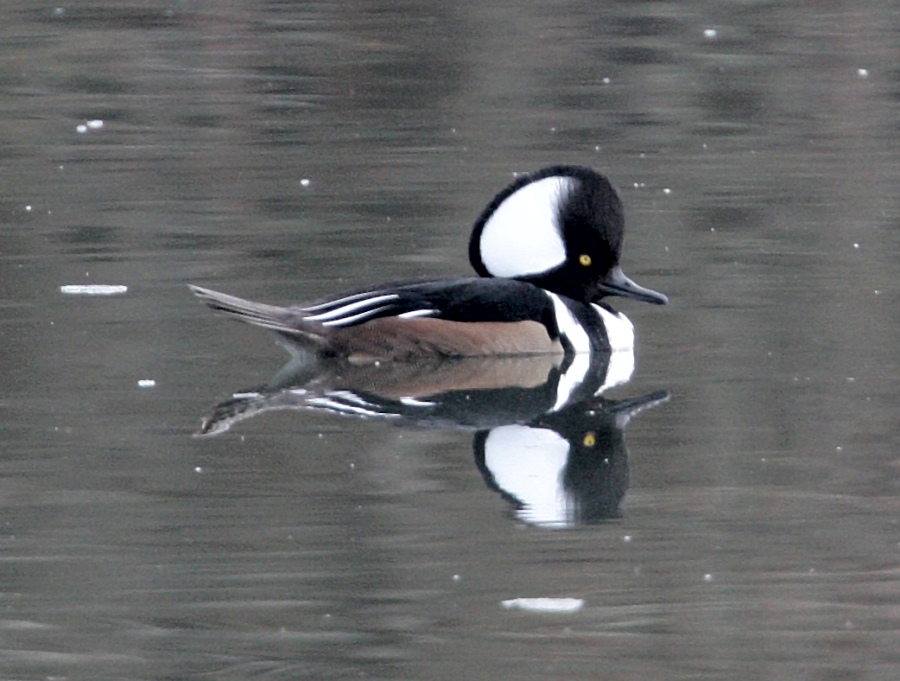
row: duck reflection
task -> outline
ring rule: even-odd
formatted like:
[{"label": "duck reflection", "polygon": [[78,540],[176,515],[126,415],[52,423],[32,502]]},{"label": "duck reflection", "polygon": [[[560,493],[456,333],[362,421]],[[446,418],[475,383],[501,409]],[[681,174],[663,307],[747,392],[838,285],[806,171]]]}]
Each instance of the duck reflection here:
[{"label": "duck reflection", "polygon": [[525,523],[546,527],[568,527],[599,522],[620,516],[619,506],[628,487],[629,467],[623,429],[635,414],[668,400],[668,392],[659,391],[631,399],[609,400],[600,396],[607,390],[630,380],[634,365],[632,352],[593,353],[584,355],[441,359],[422,362],[355,365],[344,361],[324,361],[308,357],[292,348],[292,360],[263,387],[234,393],[203,418],[199,436],[222,434],[238,422],[269,411],[288,409],[325,411],[357,418],[386,420],[409,426],[474,431],[473,447],[476,464],[487,485],[511,502],[515,516]]}]

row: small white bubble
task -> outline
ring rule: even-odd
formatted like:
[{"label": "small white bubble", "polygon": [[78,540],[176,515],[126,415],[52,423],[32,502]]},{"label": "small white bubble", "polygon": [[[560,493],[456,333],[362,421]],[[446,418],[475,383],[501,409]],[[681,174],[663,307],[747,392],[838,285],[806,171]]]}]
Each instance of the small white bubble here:
[{"label": "small white bubble", "polygon": [[704,37],[708,39],[713,39],[717,37],[717,31],[714,29],[705,29],[703,33]]},{"label": "small white bubble", "polygon": [[703,577],[703,581],[707,583],[710,583],[714,581],[714,576],[710,573],[705,573]]},{"label": "small white bubble", "polygon": [[104,121],[99,119],[94,119],[86,122],[88,128],[93,130],[102,129],[104,126]]},{"label": "small white bubble", "polygon": [[669,188],[665,188],[662,190],[664,194],[668,195],[671,194],[672,190]]},{"label": "small white bubble", "polygon": [[25,211],[27,212],[31,212],[32,210],[32,206],[30,205],[26,205],[25,207]]},{"label": "small white bubble", "polygon": [[461,579],[461,575],[457,574],[454,574],[452,578],[453,581],[456,582],[460,582],[462,578]]},{"label": "small white bubble", "polygon": [[300,185],[304,187],[306,187],[310,186],[310,179],[306,178],[304,178],[300,180]]},{"label": "small white bubble", "polygon": [[137,381],[137,385],[142,388],[148,388],[156,386],[156,381],[152,379],[141,379]]},{"label": "small white bubble", "polygon": [[628,543],[630,543],[632,540],[632,536],[630,535],[624,535],[623,538],[623,542]]},{"label": "small white bubble", "polygon": [[85,134],[88,130],[87,126],[83,124],[79,124],[76,128],[76,132],[80,134]]},{"label": "small white bubble", "polygon": [[201,473],[203,472],[202,467],[198,466],[194,468],[194,472],[197,473]]},{"label": "small white bubble", "polygon": [[607,85],[611,83],[611,78],[607,77],[605,77],[602,79],[602,83]]},{"label": "small white bubble", "polygon": [[857,75],[862,78],[866,78],[869,76],[869,72],[867,69],[863,68],[859,68],[858,70],[857,68]]},{"label": "small white bubble", "polygon": [[859,243],[854,243],[853,245],[854,249],[857,249],[857,251],[860,247]]},{"label": "small white bubble", "polygon": [[835,449],[838,453],[842,452],[842,448],[841,446],[837,446]]}]

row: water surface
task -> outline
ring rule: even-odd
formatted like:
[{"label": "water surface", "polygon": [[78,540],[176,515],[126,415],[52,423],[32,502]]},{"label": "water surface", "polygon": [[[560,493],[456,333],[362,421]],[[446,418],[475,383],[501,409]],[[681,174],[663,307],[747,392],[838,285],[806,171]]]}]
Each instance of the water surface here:
[{"label": "water surface", "polygon": [[[0,305],[3,311],[0,412],[0,675],[7,678],[424,679],[895,679],[900,665],[900,504],[898,500],[898,220],[898,10],[888,1],[859,6],[753,3],[397,3],[373,6],[295,3],[6,2],[0,86]],[[482,207],[514,174],[553,163],[581,163],[606,172],[621,192],[629,225],[624,265],[634,279],[671,297],[667,309],[621,301],[639,332],[634,376],[603,396],[620,400],[665,390],[672,396],[627,425],[627,488],[615,515],[599,523],[553,528],[530,523],[478,471],[471,430],[400,425],[301,409],[264,413],[212,438],[191,437],[210,408],[239,389],[263,385],[287,358],[267,335],[213,315],[188,294],[190,282],[273,303],[299,301],[374,280],[467,273],[467,230]],[[503,608],[503,600],[531,597],[582,599],[577,612],[539,613]],[[107,297],[63,294],[61,285],[127,285],[127,293]]]}]

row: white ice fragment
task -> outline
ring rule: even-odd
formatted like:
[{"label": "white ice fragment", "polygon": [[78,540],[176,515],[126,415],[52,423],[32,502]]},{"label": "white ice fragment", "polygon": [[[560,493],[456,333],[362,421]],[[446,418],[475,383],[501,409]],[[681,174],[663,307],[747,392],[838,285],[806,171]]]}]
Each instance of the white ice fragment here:
[{"label": "white ice fragment", "polygon": [[73,284],[69,285],[64,285],[60,286],[60,290],[63,294],[76,295],[103,296],[116,295],[127,293],[128,289],[127,285],[78,285]]},{"label": "white ice fragment", "polygon": [[582,609],[584,605],[584,600],[575,598],[517,598],[502,601],[502,606],[506,609],[518,609],[531,612],[550,613],[573,613]]},{"label": "white ice fragment", "polygon": [[84,134],[92,130],[98,130],[104,128],[104,121],[99,119],[93,119],[85,122],[76,126],[76,131],[80,134]]}]

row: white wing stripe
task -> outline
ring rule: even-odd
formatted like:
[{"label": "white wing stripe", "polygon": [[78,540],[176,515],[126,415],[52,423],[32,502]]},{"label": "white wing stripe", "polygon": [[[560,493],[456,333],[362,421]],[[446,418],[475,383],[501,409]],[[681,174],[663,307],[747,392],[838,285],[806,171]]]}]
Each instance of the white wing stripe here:
[{"label": "white wing stripe", "polygon": [[368,310],[372,308],[382,309],[386,306],[380,306],[381,303],[398,299],[400,297],[396,294],[388,294],[367,298],[359,301],[346,304],[326,312],[320,314],[305,317],[306,320],[320,322],[324,323],[332,321],[344,321],[347,316],[362,310]]},{"label": "white wing stripe", "polygon": [[410,311],[397,315],[398,317],[406,319],[419,317],[430,316],[438,313],[439,311],[435,309],[422,309]]},{"label": "white wing stripe", "polygon": [[[354,315],[337,319],[329,320],[321,322],[322,325],[328,327],[340,327],[355,324],[375,316],[380,312],[391,309],[391,305],[384,305],[372,309],[368,309]],[[313,318],[307,317],[308,320]]]},{"label": "white wing stripe", "polygon": [[315,312],[321,310],[333,309],[347,304],[356,301],[372,296],[377,292],[373,291],[364,291],[362,292],[346,296],[342,298],[330,300],[322,303],[301,308],[305,312]]}]

